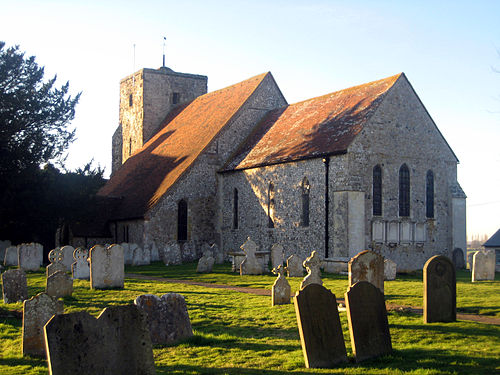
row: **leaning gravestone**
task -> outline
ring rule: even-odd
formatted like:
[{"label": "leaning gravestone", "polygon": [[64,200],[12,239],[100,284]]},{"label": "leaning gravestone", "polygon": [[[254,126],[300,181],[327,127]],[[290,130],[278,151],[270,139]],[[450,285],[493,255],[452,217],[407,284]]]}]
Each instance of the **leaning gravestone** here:
[{"label": "leaning gravestone", "polygon": [[40,293],[28,300],[24,301],[23,308],[22,346],[23,355],[41,356],[45,356],[44,332],[43,327],[53,315],[62,314],[64,309],[63,306],[63,302],[44,293]]},{"label": "leaning gravestone", "polygon": [[240,266],[240,275],[255,275],[262,274],[263,272],[262,266],[256,257],[257,245],[248,237],[247,241],[240,247],[246,254],[245,258]]},{"label": "leaning gravestone", "polygon": [[46,281],[46,292],[49,296],[57,298],[67,296],[71,296],[73,291],[73,281],[71,277],[64,271],[58,271],[48,277]]},{"label": "leaning gravestone", "polygon": [[199,259],[196,272],[201,273],[208,273],[212,272],[213,266],[215,262],[212,252],[210,247],[204,249],[204,251],[203,256]]},{"label": "leaning gravestone", "polygon": [[148,265],[151,263],[150,252],[147,248],[142,248],[138,246],[133,249],[132,264],[134,266],[139,266]]},{"label": "leaning gravestone", "polygon": [[60,248],[55,248],[50,251],[48,255],[48,260],[49,258],[50,263],[46,268],[46,275],[47,279],[48,277],[56,272],[61,271],[66,271],[66,268],[62,262],[64,257],[64,253],[62,252]]},{"label": "leaning gravestone", "polygon": [[322,285],[323,283],[321,279],[321,271],[320,269],[322,262],[321,258],[316,251],[313,251],[309,257],[303,262],[303,266],[305,267],[308,273],[301,283],[300,288],[301,289],[308,285],[313,284],[317,284]]},{"label": "leaning gravestone", "polygon": [[384,292],[384,260],[382,256],[369,250],[367,250],[359,253],[348,262],[349,286],[351,286],[360,281],[367,281],[379,288],[382,293]]},{"label": "leaning gravestone", "polygon": [[72,265],[72,273],[73,279],[84,279],[88,280],[90,277],[90,269],[88,261],[89,252],[86,248],[79,247],[74,250],[73,257],[75,261]]},{"label": "leaning gravestone", "polygon": [[472,268],[472,282],[483,280],[494,280],[495,276],[495,250],[482,250],[475,253],[473,257]]},{"label": "leaning gravestone", "polygon": [[304,275],[303,261],[296,255],[294,254],[287,258],[287,276],[290,277],[303,277]]},{"label": "leaning gravestone", "polygon": [[303,289],[297,292],[294,301],[295,309],[297,320],[301,344],[306,366],[308,368],[331,368],[340,363],[347,362],[346,350],[335,295],[330,291],[324,287],[318,284],[309,284]]},{"label": "leaning gravestone", "polygon": [[134,303],[146,312],[151,338],[153,344],[171,344],[183,339],[193,336],[192,329],[185,300],[182,295],[175,293],[169,293],[159,297],[155,295],[148,294],[137,297]]},{"label": "leaning gravestone", "polygon": [[397,264],[391,260],[387,258],[385,259],[384,260],[384,280],[395,280],[397,275]]},{"label": "leaning gravestone", "polygon": [[357,362],[387,354],[392,353],[392,347],[386,308],[384,300],[384,295],[379,288],[367,281],[361,281],[349,287],[345,295],[345,299],[350,335],[352,350]]},{"label": "leaning gravestone", "polygon": [[273,269],[277,269],[279,265],[283,265],[284,250],[282,245],[278,244],[273,244],[271,248],[271,261],[272,267]]},{"label": "leaning gravestone", "polygon": [[452,259],[456,269],[464,269],[465,267],[464,253],[463,253],[462,249],[458,248],[455,248],[453,251],[452,255]]},{"label": "leaning gravestone", "polygon": [[63,257],[62,262],[65,268],[65,271],[71,271],[71,266],[73,262],[73,254],[75,249],[71,246],[67,245],[60,248],[61,252],[64,254]]},{"label": "leaning gravestone", "polygon": [[438,255],[430,258],[425,264],[423,270],[424,291],[423,312],[424,323],[441,322],[451,322],[456,320],[456,283],[455,268],[452,262],[445,256]]},{"label": "leaning gravestone", "polygon": [[6,247],[4,261],[4,266],[18,266],[18,250],[17,246],[11,246],[7,248]]},{"label": "leaning gravestone", "polygon": [[287,280],[285,276],[286,267],[281,264],[277,268],[273,268],[272,272],[278,276],[274,283],[272,287],[272,306],[286,304],[290,304],[291,289],[290,285]]},{"label": "leaning gravestone", "polygon": [[89,253],[90,271],[90,285],[91,289],[120,288],[124,288],[124,255],[122,246],[114,244],[105,249],[103,246],[97,245],[92,248]]},{"label": "leaning gravestone", "polygon": [[43,245],[36,243],[24,243],[19,245],[18,246],[18,261],[19,267],[25,270],[32,271],[37,271],[41,266],[43,262]]},{"label": "leaning gravestone", "polygon": [[26,300],[28,297],[27,282],[26,275],[24,271],[20,269],[12,269],[4,272],[1,276],[2,280],[2,284],[3,296],[4,303],[13,303]]},{"label": "leaning gravestone", "polygon": [[140,375],[155,374],[153,354],[150,334],[147,326],[146,315],[141,309],[133,305],[106,307],[96,319],[87,312],[79,312],[54,316],[44,327],[49,371],[51,375],[83,374],[90,375],[115,374]]}]

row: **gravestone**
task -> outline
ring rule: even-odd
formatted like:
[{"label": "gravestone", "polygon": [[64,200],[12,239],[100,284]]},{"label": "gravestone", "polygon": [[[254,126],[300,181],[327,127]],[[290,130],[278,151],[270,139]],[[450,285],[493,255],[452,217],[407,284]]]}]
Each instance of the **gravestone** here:
[{"label": "gravestone", "polygon": [[30,271],[37,271],[41,266],[43,262],[43,245],[36,243],[24,243],[19,245],[18,246],[18,261],[19,267],[25,270]]},{"label": "gravestone", "polygon": [[122,246],[114,244],[105,249],[102,245],[97,245],[92,248],[89,253],[90,271],[90,285],[91,289],[120,288],[124,288],[124,255]]},{"label": "gravestone", "polygon": [[148,249],[137,246],[133,249],[132,264],[134,266],[138,266],[149,265],[151,262],[150,256],[150,252]]},{"label": "gravestone", "polygon": [[44,293],[40,293],[28,300],[24,301],[23,306],[22,339],[22,355],[41,356],[45,357],[45,348],[43,327],[50,319],[54,315],[63,313],[63,302]]},{"label": "gravestone", "polygon": [[473,257],[472,268],[472,282],[484,280],[494,280],[495,276],[495,250],[482,250],[475,253]]},{"label": "gravestone", "polygon": [[0,239],[0,261],[3,262],[5,257],[5,252],[7,248],[11,246],[11,241],[9,240],[1,241]]},{"label": "gravestone", "polygon": [[240,275],[255,275],[262,274],[263,272],[262,266],[256,257],[257,245],[248,237],[247,241],[240,247],[245,253],[246,255],[240,266]]},{"label": "gravestone", "polygon": [[287,276],[290,277],[303,277],[304,275],[303,260],[297,255],[294,254],[287,258]]},{"label": "gravestone", "polygon": [[211,247],[206,247],[204,250],[203,256],[199,259],[196,272],[201,273],[208,273],[212,272],[213,266],[215,262],[215,260],[212,253]]},{"label": "gravestone", "polygon": [[383,257],[376,253],[368,250],[359,253],[350,260],[348,264],[349,280],[349,287],[360,281],[367,281],[379,288],[382,293],[384,292],[384,261]]},{"label": "gravestone", "polygon": [[214,257],[216,265],[217,264],[222,264],[224,261],[224,256],[223,252],[218,246],[215,242],[211,247],[212,253]]},{"label": "gravestone", "polygon": [[73,254],[75,249],[71,246],[67,245],[60,248],[61,252],[64,254],[63,257],[62,262],[67,272],[71,271],[71,266],[73,262]]},{"label": "gravestone", "polygon": [[456,269],[464,269],[465,267],[464,253],[463,253],[462,249],[458,248],[455,248],[453,251],[452,255],[452,259]]},{"label": "gravestone", "polygon": [[272,267],[273,269],[277,269],[279,265],[283,266],[284,254],[283,246],[279,244],[273,244],[271,248],[271,261]]},{"label": "gravestone", "polygon": [[144,375],[155,374],[152,346],[145,314],[139,307],[132,305],[106,307],[97,319],[86,312],[79,312],[54,316],[44,327],[49,371],[51,375],[83,374],[88,375],[118,374],[137,375]]},{"label": "gravestone", "polygon": [[456,283],[455,268],[452,262],[445,256],[438,255],[430,258],[425,264],[423,270],[424,291],[423,312],[424,323],[441,322],[451,322],[456,320]]},{"label": "gravestone", "polygon": [[75,261],[72,265],[72,273],[73,279],[83,279],[87,280],[90,279],[90,269],[88,261],[89,252],[86,248],[79,247],[74,250],[73,257]]},{"label": "gravestone", "polygon": [[150,294],[142,295],[136,298],[134,303],[146,312],[151,338],[153,344],[171,344],[183,339],[193,336],[192,329],[185,300],[182,295],[175,293],[168,293],[160,297]]},{"label": "gravestone", "polygon": [[133,254],[133,248],[130,246],[136,244],[132,244],[126,243],[125,242],[120,244],[122,246],[124,254],[124,264],[126,265],[130,265],[132,264]]},{"label": "gravestone", "polygon": [[386,308],[384,300],[384,295],[379,288],[367,281],[361,281],[349,287],[345,295],[345,299],[350,335],[352,350],[357,362],[387,354],[392,353],[392,347]]},{"label": "gravestone", "polygon": [[306,269],[308,273],[303,280],[299,288],[302,289],[306,286],[312,284],[317,284],[322,285],[323,283],[321,279],[321,272],[320,268],[322,264],[321,258],[316,251],[313,251],[309,257],[303,262],[303,265]]},{"label": "gravestone", "polygon": [[7,248],[6,247],[4,261],[4,266],[18,266],[18,250],[17,246],[11,246]]},{"label": "gravestone", "polygon": [[71,277],[64,271],[58,271],[46,278],[46,291],[47,295],[57,298],[67,296],[71,296],[73,291],[73,281]]},{"label": "gravestone", "polygon": [[183,243],[181,249],[181,256],[182,262],[189,262],[194,260],[197,259],[196,246],[194,242],[190,241]]},{"label": "gravestone", "polygon": [[50,263],[46,268],[46,275],[47,279],[48,277],[56,272],[61,271],[65,271],[66,269],[63,263],[62,262],[64,257],[64,253],[62,252],[60,248],[55,248],[50,251],[48,255],[48,260],[49,258]]},{"label": "gravestone", "polygon": [[150,258],[151,262],[155,262],[160,261],[160,257],[158,249],[154,240],[150,248]]},{"label": "gravestone", "polygon": [[286,267],[281,264],[277,268],[273,268],[272,272],[278,276],[274,283],[272,287],[272,306],[286,304],[290,303],[291,292],[291,288],[285,276]]},{"label": "gravestone", "polygon": [[471,251],[467,253],[467,268],[471,270],[472,272],[473,264],[473,258],[474,254],[478,251]]},{"label": "gravestone", "polygon": [[347,362],[347,357],[343,334],[336,302],[336,297],[331,291],[318,284],[309,284],[303,289],[297,292],[294,301],[295,309],[301,344],[306,366],[308,368],[331,368],[341,363]]},{"label": "gravestone", "polygon": [[5,304],[13,303],[26,300],[28,297],[27,281],[25,272],[21,269],[11,269],[3,272],[1,276],[2,280],[2,285],[3,299]]},{"label": "gravestone", "polygon": [[179,244],[175,241],[170,241],[164,248],[164,250],[162,255],[162,259],[164,263],[166,266],[171,265],[175,265],[182,264],[182,259],[181,252]]},{"label": "gravestone", "polygon": [[391,260],[385,257],[384,262],[384,280],[395,280],[397,275],[397,264]]}]

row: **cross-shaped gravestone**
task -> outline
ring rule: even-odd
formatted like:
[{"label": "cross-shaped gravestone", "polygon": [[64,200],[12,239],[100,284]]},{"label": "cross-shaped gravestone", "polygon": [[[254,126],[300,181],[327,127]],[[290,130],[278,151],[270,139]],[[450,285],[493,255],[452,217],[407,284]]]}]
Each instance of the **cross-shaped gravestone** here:
[{"label": "cross-shaped gravestone", "polygon": [[56,272],[61,271],[66,271],[66,269],[63,263],[62,264],[64,257],[64,252],[59,248],[55,248],[50,251],[48,255],[48,260],[49,258],[50,263],[46,268],[46,276],[47,278]]},{"label": "cross-shaped gravestone", "polygon": [[90,269],[88,261],[89,252],[86,248],[79,247],[74,250],[73,257],[75,261],[72,265],[72,271],[73,279],[84,279],[88,280],[90,277]]},{"label": "cross-shaped gravestone", "polygon": [[240,266],[240,275],[253,275],[262,274],[263,272],[262,266],[256,257],[257,245],[248,237],[247,241],[240,247],[246,254],[245,258]]},{"label": "cross-shaped gravestone", "polygon": [[302,289],[306,286],[310,284],[317,284],[322,285],[323,283],[321,279],[321,272],[320,268],[322,261],[320,257],[316,251],[313,251],[309,257],[303,262],[303,265],[306,269],[308,273],[301,283],[300,289]]}]

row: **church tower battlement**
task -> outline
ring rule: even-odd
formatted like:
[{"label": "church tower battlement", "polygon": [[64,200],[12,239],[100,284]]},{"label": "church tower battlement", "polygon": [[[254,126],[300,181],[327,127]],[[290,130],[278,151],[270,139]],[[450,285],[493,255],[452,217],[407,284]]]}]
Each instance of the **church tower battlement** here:
[{"label": "church tower battlement", "polygon": [[120,85],[119,125],[113,136],[112,143],[112,174],[135,152],[141,148],[158,130],[168,113],[176,106],[191,101],[197,97],[207,93],[207,76],[175,72],[167,67],[162,67],[156,70],[144,68],[121,80]]}]

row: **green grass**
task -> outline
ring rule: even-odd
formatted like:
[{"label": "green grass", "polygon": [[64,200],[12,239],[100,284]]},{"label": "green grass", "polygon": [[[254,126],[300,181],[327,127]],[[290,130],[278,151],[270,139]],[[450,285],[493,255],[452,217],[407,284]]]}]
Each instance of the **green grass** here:
[{"label": "green grass", "polygon": [[[96,316],[105,306],[130,303],[140,294],[149,293],[160,295],[169,292],[176,292],[185,296],[195,336],[176,345],[154,347],[154,354],[157,374],[289,374],[329,373],[346,374],[491,374],[500,372],[500,326],[461,321],[450,323],[423,324],[422,316],[404,312],[391,311],[388,316],[394,352],[389,356],[357,364],[353,362],[345,312],[340,313],[350,363],[331,370],[305,369],[293,305],[270,307],[270,297],[241,293],[232,290],[208,288],[201,286],[126,278],[124,290],[90,291],[88,281],[75,280],[73,297],[64,298],[65,312],[85,310]],[[145,267],[127,267],[127,272],[172,278],[257,288],[269,288],[276,276],[267,275],[242,277],[231,273],[228,265],[216,266],[214,274],[196,275],[194,264],[166,267],[158,263]],[[21,357],[21,320],[13,318],[0,318],[0,374],[47,374],[46,360]],[[457,277],[458,309],[478,309],[478,312],[498,316],[500,301],[500,281],[470,284],[470,274],[460,271]],[[395,281],[385,282],[388,302],[417,306],[422,306],[422,291],[421,274],[404,276]],[[347,285],[347,276],[325,275],[324,284],[341,299]],[[28,273],[28,279],[30,296],[44,290],[45,278],[43,273]],[[1,305],[2,309],[21,310],[22,304]],[[295,290],[301,279],[295,278],[290,281]]]}]

